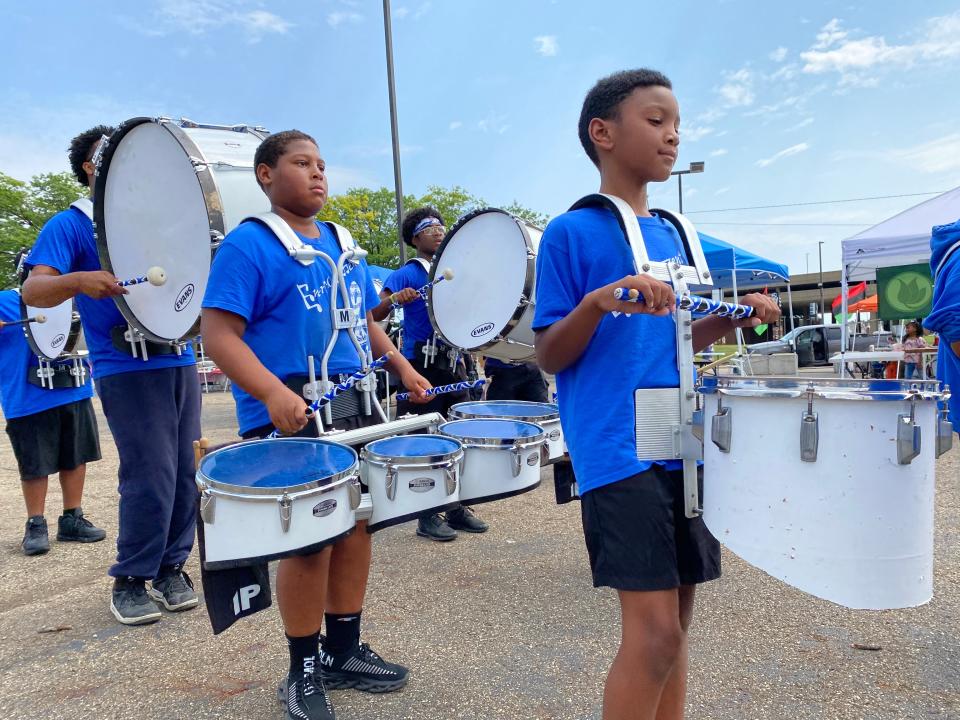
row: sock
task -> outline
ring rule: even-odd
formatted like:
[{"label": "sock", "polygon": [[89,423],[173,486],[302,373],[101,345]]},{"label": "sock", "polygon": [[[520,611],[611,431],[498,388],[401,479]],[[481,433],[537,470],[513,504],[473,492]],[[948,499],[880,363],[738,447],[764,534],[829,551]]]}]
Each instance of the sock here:
[{"label": "sock", "polygon": [[78,505],[78,507],[69,509],[64,508],[63,512],[63,516],[73,516],[75,517],[83,513],[81,509]]},{"label": "sock", "polygon": [[289,673],[292,678],[314,672],[319,649],[319,630],[309,635],[300,637],[292,637],[286,634],[290,659]]},{"label": "sock", "polygon": [[361,614],[362,610],[355,613],[343,614],[337,614],[325,613],[327,635],[324,644],[324,650],[333,655],[339,655],[352,650],[359,644]]}]

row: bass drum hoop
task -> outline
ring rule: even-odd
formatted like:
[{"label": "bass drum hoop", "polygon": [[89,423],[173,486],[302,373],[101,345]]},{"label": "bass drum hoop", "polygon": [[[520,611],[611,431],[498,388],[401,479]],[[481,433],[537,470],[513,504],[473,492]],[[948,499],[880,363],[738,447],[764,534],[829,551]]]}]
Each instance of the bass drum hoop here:
[{"label": "bass drum hoop", "polygon": [[508,322],[489,340],[479,345],[467,348],[458,346],[447,338],[438,325],[433,308],[434,282],[439,271],[439,262],[444,250],[458,231],[469,221],[486,213],[502,213],[512,218],[517,225],[527,249],[526,271],[521,295],[529,300],[535,287],[535,266],[537,253],[529,237],[526,221],[507,211],[498,208],[488,207],[473,211],[463,216],[446,235],[434,255],[429,274],[430,286],[428,291],[427,308],[431,326],[447,345],[469,352],[476,352],[496,346],[514,330],[527,310],[527,304],[519,302]]}]

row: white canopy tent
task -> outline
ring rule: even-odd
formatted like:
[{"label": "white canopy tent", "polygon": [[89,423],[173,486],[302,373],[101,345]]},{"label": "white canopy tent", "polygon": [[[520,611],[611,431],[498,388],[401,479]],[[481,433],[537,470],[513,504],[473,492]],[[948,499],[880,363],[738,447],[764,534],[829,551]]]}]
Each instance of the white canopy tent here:
[{"label": "white canopy tent", "polygon": [[[842,315],[847,315],[847,294],[850,281],[875,280],[877,268],[923,263],[929,262],[931,233],[934,226],[955,222],[960,216],[960,186],[912,207],[842,242],[842,270],[841,279]],[[843,323],[841,352],[845,352],[847,347],[847,324]]]}]

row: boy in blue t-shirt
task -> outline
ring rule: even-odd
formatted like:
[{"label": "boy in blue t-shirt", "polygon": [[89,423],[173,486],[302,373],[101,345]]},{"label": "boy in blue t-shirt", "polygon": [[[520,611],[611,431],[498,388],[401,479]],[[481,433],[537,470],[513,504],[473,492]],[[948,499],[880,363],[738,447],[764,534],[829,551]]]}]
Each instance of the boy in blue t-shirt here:
[{"label": "boy in blue t-shirt", "polygon": [[[162,618],[157,602],[170,611],[183,611],[197,606],[199,600],[183,567],[192,549],[195,534],[196,496],[192,442],[200,437],[200,393],[193,352],[188,344],[178,356],[169,345],[150,344],[149,360],[133,357],[127,343],[114,340],[128,325],[113,299],[129,291],[117,285],[118,279],[101,267],[88,201],[86,209],[72,206],[48,220],[25,262],[32,270],[22,289],[25,303],[37,307],[53,307],[75,296],[103,411],[117,446],[119,458],[119,526],[116,563],[108,571],[114,579],[110,608],[119,622],[129,625],[151,623]],[[100,125],[76,136],[70,147],[70,165],[76,177],[94,193],[95,169],[92,159],[102,137],[111,135],[114,129]]]},{"label": "boy in blue t-shirt", "polygon": [[[284,433],[317,436],[316,425],[305,417],[306,401],[292,386],[302,390],[307,373],[307,356],[322,357],[331,335],[330,268],[322,259],[305,266],[292,259],[273,233],[258,221],[243,222],[226,237],[214,260],[203,305],[202,330],[206,350],[233,383],[241,434],[246,438],[266,437],[275,427]],[[288,643],[291,666],[281,690],[290,720],[326,720],[334,718],[325,688],[355,688],[375,693],[401,689],[408,680],[407,668],[385,661],[359,639],[361,613],[371,560],[371,537],[360,522],[355,532],[320,552],[281,559],[277,574],[277,599]],[[270,200],[273,212],[289,225],[305,245],[321,250],[336,260],[342,253],[330,227],[315,220],[327,199],[326,167],[313,137],[295,130],[271,134],[257,149],[254,162],[258,182]],[[345,280],[357,319],[354,330],[359,340],[378,357],[396,349],[384,332],[369,316],[379,300],[365,261],[346,263]],[[333,427],[345,430],[380,423],[379,415],[364,415],[357,391],[346,391],[332,402]],[[328,364],[331,378],[360,370],[360,360],[346,332],[340,331]],[[417,399],[423,401],[430,384],[397,352],[388,365]],[[325,611],[327,632],[322,650],[319,646],[319,634]]]},{"label": "boy in blue t-shirt", "polygon": [[[84,517],[81,506],[86,464],[101,459],[97,424],[91,401],[92,387],[89,379],[80,386],[40,387],[37,379],[38,359],[25,338],[23,325],[0,328],[0,397],[8,435],[16,458],[28,517],[21,549],[26,556],[49,552],[49,540],[44,511],[49,475],[58,473],[63,496],[63,514],[58,520],[57,541],[95,542],[105,539],[105,532]],[[0,323],[21,320],[21,300],[18,290],[0,291]]]},{"label": "boy in blue t-shirt", "polygon": [[[425,353],[434,334],[426,303],[416,291],[429,282],[429,266],[445,235],[444,220],[437,210],[428,205],[409,212],[403,219],[401,231],[405,243],[416,249],[417,255],[388,277],[380,294],[380,303],[372,312],[373,319],[380,321],[388,315],[394,302],[403,305],[402,353],[435,386],[442,386],[466,380],[466,370],[463,356],[457,349],[449,347],[437,337],[434,358],[429,362]],[[465,505],[443,514],[435,513],[418,519],[417,535],[441,542],[455,540],[458,529],[474,533],[482,533],[488,531],[488,525],[480,519]],[[466,391],[437,395],[427,403],[398,402],[397,411],[398,416],[408,413],[421,414],[438,412],[446,416],[451,406],[469,399]]]},{"label": "boy in blue t-shirt", "polygon": [[[562,425],[582,497],[583,526],[595,587],[610,586],[619,592],[623,640],[606,680],[603,714],[604,720],[682,718],[687,666],[687,633],[692,617],[695,585],[720,576],[719,546],[699,518],[685,518],[681,461],[636,457],[633,392],[638,388],[679,387],[674,318],[675,297],[671,287],[650,277],[635,274],[633,257],[615,216],[604,208],[583,208],[563,214],[547,225],[537,257],[536,351],[541,369],[556,374]],[[647,183],[667,181],[676,160],[679,141],[679,109],[668,79],[659,72],[644,69],[614,74],[599,81],[585,97],[579,123],[579,137],[586,153],[601,172],[600,192],[621,197],[636,211],[651,261],[686,260],[679,237],[670,224],[647,209]],[[701,349],[733,329],[734,321],[712,316],[693,323],[693,349]],[[758,317],[740,323],[744,326],[775,321],[780,314],[774,302],[761,294],[749,294],[741,302],[756,307]],[[618,302],[613,297],[617,287],[636,288],[646,303]]]}]

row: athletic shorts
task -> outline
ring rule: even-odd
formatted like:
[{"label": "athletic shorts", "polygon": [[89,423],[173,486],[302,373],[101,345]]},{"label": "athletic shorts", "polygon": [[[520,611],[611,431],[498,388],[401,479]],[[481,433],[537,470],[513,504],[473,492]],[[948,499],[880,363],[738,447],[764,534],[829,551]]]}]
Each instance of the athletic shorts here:
[{"label": "athletic shorts", "polygon": [[24,481],[51,475],[63,470],[70,470],[86,463],[101,460],[97,421],[90,398],[84,399],[33,414],[8,420],[6,428],[18,465],[21,480]]},{"label": "athletic shorts", "polygon": [[[720,577],[720,545],[708,531],[701,517],[690,519],[685,517],[682,471],[669,471],[655,464],[648,470],[620,481],[587,492],[580,498],[584,533],[591,566],[594,587],[607,587],[627,591],[655,591],[702,583]],[[702,470],[700,483],[702,495]]]}]

